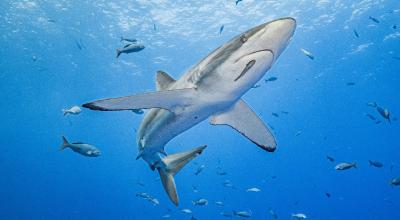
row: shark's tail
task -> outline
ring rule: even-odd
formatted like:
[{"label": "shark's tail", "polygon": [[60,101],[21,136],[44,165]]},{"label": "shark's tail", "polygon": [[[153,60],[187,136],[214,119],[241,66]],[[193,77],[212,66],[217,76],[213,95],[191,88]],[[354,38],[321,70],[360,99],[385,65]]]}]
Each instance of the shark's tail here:
[{"label": "shark's tail", "polygon": [[64,116],[65,116],[69,113],[67,109],[62,109],[63,115]]},{"label": "shark's tail", "polygon": [[63,142],[62,145],[60,147],[60,151],[63,150],[69,146],[69,142],[67,140],[63,135],[62,137]]},{"label": "shark's tail", "polygon": [[121,52],[119,49],[116,49],[116,58],[118,58],[120,56]]},{"label": "shark's tail", "polygon": [[202,152],[206,147],[205,145],[193,149],[189,151],[181,153],[173,154],[162,158],[160,166],[157,168],[160,175],[163,186],[166,192],[171,200],[175,205],[179,205],[179,199],[177,193],[175,184],[174,177],[188,162],[198,155],[202,153]]}]

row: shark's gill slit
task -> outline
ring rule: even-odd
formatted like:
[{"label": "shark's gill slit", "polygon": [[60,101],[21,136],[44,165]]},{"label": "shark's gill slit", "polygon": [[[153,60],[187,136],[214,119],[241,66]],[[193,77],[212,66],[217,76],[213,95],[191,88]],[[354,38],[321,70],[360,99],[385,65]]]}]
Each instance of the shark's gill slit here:
[{"label": "shark's gill slit", "polygon": [[240,74],[234,81],[236,81],[244,75],[245,75],[246,72],[251,69],[256,62],[256,60],[252,60],[248,62],[245,67]]},{"label": "shark's gill slit", "polygon": [[268,49],[261,49],[263,50],[259,50],[249,53],[250,54],[246,54],[242,56],[237,59],[236,59],[234,63],[236,63],[241,59],[244,57],[257,53],[262,52],[270,52],[272,54],[273,58],[274,61],[275,59],[275,55],[273,51],[274,50]]}]

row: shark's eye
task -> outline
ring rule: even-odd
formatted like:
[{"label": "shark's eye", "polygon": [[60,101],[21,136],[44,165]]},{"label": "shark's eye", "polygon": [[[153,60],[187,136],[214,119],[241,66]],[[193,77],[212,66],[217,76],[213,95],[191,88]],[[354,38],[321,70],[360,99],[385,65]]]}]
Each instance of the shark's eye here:
[{"label": "shark's eye", "polygon": [[240,40],[243,44],[244,43],[247,41],[247,37],[244,35],[243,34],[240,38]]}]

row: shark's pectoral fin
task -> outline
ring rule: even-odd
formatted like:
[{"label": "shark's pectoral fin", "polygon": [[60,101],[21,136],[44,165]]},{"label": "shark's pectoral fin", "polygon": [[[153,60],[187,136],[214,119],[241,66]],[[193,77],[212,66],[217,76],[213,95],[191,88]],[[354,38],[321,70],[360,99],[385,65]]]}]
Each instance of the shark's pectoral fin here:
[{"label": "shark's pectoral fin", "polygon": [[195,89],[186,89],[168,90],[162,91],[145,93],[134,95],[116,98],[112,98],[100,100],[84,104],[83,107],[88,108],[93,110],[108,111],[113,111],[130,110],[139,109],[160,108],[169,110],[174,111],[178,107],[184,107],[192,104],[192,100],[195,95]]},{"label": "shark's pectoral fin", "polygon": [[273,152],[276,147],[276,142],[274,137],[271,132],[258,116],[251,110],[251,108],[241,99],[236,102],[232,108],[225,112],[212,116],[210,123],[213,125],[227,125],[233,128],[250,140],[266,151]]},{"label": "shark's pectoral fin", "polygon": [[156,80],[156,87],[157,91],[165,90],[169,88],[176,80],[174,79],[165,72],[163,71],[157,71]]}]

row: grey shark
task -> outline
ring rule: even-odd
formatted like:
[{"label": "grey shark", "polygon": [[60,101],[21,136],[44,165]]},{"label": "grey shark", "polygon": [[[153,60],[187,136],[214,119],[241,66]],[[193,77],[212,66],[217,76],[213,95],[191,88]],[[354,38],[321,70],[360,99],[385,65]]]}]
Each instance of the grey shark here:
[{"label": "grey shark", "polygon": [[289,43],[294,33],[296,26],[296,21],[292,18],[282,18],[255,27],[235,37],[225,44],[216,49],[186,72],[179,80],[175,80],[163,71],[157,71],[156,82],[157,91],[116,98],[104,99],[84,104],[83,107],[103,111],[114,111],[144,109],[150,109],[145,115],[137,134],[138,156],[147,162],[151,169],[159,172],[163,186],[169,197],[176,206],[179,201],[175,184],[174,177],[181,169],[186,164],[204,150],[207,146],[201,146],[186,152],[167,155],[163,148],[173,138],[197,124],[209,118],[212,125],[228,125],[234,129],[264,150],[272,152],[276,149],[276,141],[269,129],[245,102],[241,97],[257,83],[271,67]]}]

